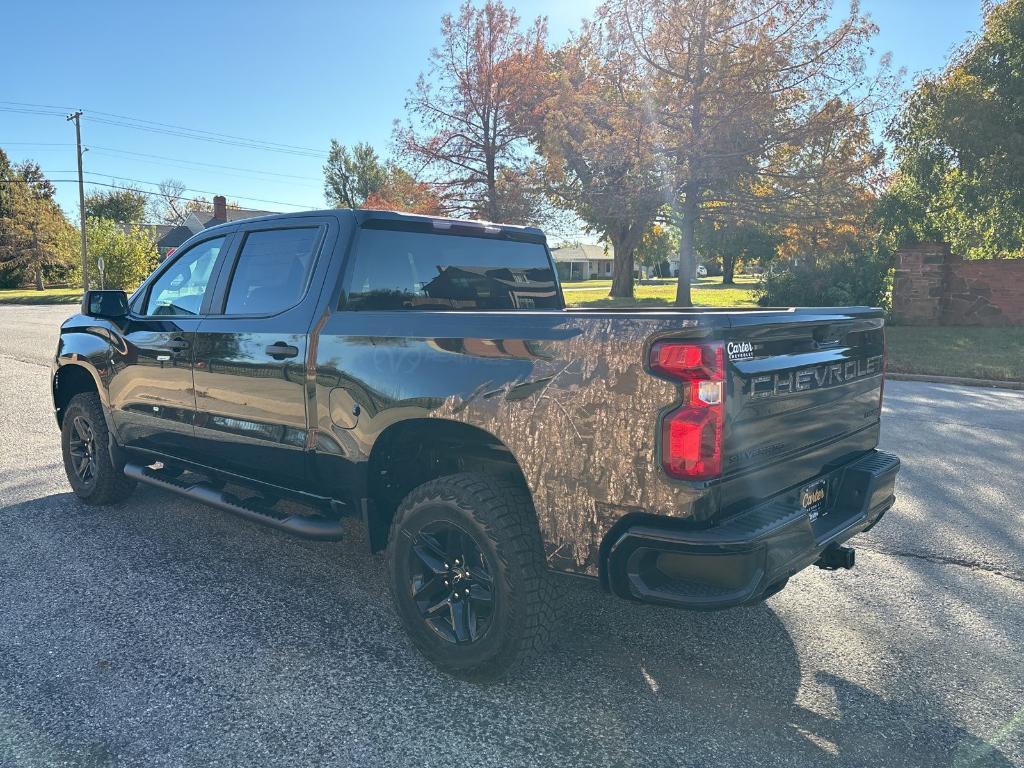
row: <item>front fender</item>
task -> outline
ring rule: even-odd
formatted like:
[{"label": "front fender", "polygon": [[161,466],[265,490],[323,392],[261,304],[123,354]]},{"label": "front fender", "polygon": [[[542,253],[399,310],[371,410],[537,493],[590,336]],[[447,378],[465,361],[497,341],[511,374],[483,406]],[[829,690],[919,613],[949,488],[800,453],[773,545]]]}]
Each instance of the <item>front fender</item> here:
[{"label": "front fender", "polygon": [[52,368],[51,385],[51,395],[56,413],[60,409],[59,382],[61,370],[69,366],[77,366],[90,376],[100,399],[107,421],[110,427],[108,388],[115,369],[113,365],[118,346],[123,346],[123,339],[108,322],[81,316],[74,316],[62,325]]}]

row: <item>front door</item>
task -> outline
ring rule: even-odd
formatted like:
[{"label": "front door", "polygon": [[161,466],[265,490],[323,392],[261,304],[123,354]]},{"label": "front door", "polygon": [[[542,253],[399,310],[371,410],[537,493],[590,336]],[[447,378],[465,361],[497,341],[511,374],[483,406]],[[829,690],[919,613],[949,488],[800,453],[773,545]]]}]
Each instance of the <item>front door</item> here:
[{"label": "front door", "polygon": [[224,267],[209,316],[201,322],[196,337],[194,360],[197,453],[204,464],[286,487],[300,488],[304,485],[308,447],[306,367],[307,343],[313,310],[320,292],[310,289],[314,267],[328,227],[321,219],[298,218],[252,225],[238,235],[242,239],[233,263]]},{"label": "front door", "polygon": [[185,457],[194,445],[193,421],[195,410],[192,363],[195,334],[222,255],[226,252],[231,235],[224,235],[199,242],[178,254],[133,301],[131,314],[125,322],[121,353],[115,356],[109,394],[112,417],[120,443],[124,446]]}]

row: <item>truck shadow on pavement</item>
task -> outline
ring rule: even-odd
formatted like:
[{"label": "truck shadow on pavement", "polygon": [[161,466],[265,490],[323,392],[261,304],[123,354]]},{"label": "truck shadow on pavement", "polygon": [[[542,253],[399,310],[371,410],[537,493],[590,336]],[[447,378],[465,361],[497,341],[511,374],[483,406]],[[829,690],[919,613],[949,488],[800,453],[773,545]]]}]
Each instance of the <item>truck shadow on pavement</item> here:
[{"label": "truck shadow on pavement", "polygon": [[851,765],[1010,766],[1003,754],[943,718],[940,702],[886,697],[827,671],[808,669],[787,628],[770,603],[721,613],[688,613],[612,600],[587,582],[561,578],[559,617],[550,652],[515,680],[487,686],[458,681],[436,672],[408,644],[389,605],[381,557],[369,554],[359,526],[339,545],[300,541],[151,489],[139,489],[130,502],[96,511],[82,506],[69,494],[55,494],[0,510],[0,603],[7,617],[0,625],[0,750],[80,764],[184,764],[197,755],[223,755],[220,765],[256,765],[268,754],[296,755],[314,744],[321,763],[375,765]]},{"label": "truck shadow on pavement", "polygon": [[[540,664],[545,687],[552,693],[555,680],[578,679],[590,687],[595,678],[603,678],[614,706],[639,707],[651,729],[666,733],[679,762],[690,762],[695,755],[722,756],[751,753],[798,765],[1011,766],[998,749],[944,719],[940,703],[897,694],[885,697],[844,677],[805,665],[785,625],[769,603],[717,613],[692,613],[615,602],[580,585],[572,585],[565,603],[572,606],[558,634],[554,658]],[[774,764],[773,760],[755,758],[754,764]],[[899,686],[888,685],[888,691],[899,691]]]}]

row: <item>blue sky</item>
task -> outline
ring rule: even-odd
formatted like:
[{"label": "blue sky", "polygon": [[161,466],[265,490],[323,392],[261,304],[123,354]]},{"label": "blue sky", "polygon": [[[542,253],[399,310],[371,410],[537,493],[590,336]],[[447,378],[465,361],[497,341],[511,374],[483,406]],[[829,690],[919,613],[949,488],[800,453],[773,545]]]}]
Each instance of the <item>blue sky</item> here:
[{"label": "blue sky", "polygon": [[[99,112],[305,148],[325,154],[332,136],[347,144],[367,140],[386,153],[394,119],[403,113],[403,100],[438,40],[440,15],[457,9],[457,1],[353,3],[323,0],[282,5],[263,1],[162,4],[114,2],[67,3],[57,12],[50,3],[17,0],[4,9],[6,65],[0,69],[0,101],[82,108],[87,180],[106,183],[155,182],[174,176],[192,189],[226,194],[246,207],[283,211],[324,206],[320,154],[273,152],[112,125],[123,120]],[[861,6],[881,27],[874,48],[892,52],[894,66],[908,70],[908,83],[919,71],[942,68],[950,51],[981,23],[979,0],[862,0]],[[36,159],[54,179],[75,179],[74,131],[62,116],[0,111],[0,144],[14,160]],[[526,0],[511,3],[525,20],[546,13],[553,40],[562,40],[597,3],[586,0],[550,3]],[[60,183],[58,198],[67,213],[77,216],[77,187]]]}]

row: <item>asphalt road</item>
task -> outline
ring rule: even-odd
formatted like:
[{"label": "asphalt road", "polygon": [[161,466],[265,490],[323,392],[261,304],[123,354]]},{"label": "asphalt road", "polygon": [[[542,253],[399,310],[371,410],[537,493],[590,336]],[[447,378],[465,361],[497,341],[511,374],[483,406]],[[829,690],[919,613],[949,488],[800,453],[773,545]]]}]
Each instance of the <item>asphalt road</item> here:
[{"label": "asphalt road", "polygon": [[68,309],[0,306],[0,766],[510,766],[804,766],[1024,766],[1024,539],[1019,481],[1024,467],[1024,394],[907,382],[887,384],[883,447],[903,457],[897,505],[882,524],[859,540],[858,565],[852,572],[805,571],[765,605],[702,615],[628,604],[603,596],[587,583],[568,580],[554,647],[523,679],[491,686],[462,683],[438,674],[410,648],[388,604],[380,557],[369,555],[358,527],[343,544],[306,543],[147,487],[123,505],[92,511],[75,502],[64,477],[46,389],[56,327]]}]

